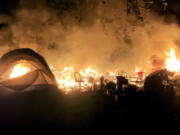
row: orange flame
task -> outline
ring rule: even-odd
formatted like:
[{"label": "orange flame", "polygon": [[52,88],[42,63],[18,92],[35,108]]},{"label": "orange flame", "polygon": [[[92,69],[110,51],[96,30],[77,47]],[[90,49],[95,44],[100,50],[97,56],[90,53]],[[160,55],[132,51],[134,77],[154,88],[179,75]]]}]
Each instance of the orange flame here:
[{"label": "orange flame", "polygon": [[[89,82],[89,77],[91,77],[95,79],[99,78],[102,75],[100,74],[95,70],[89,66],[90,67],[88,67],[84,70],[80,70],[80,72],[79,72],[82,78],[81,77],[82,81],[83,82],[76,82],[75,79],[74,74],[75,72],[73,67],[68,67],[64,68],[61,72],[57,73],[54,73],[57,80],[58,87],[67,90],[65,91],[70,91],[72,89],[76,87],[77,88],[79,88],[81,85],[81,88],[91,87],[92,86],[92,82]],[[80,83],[80,85],[77,84]],[[98,83],[97,81],[96,83]]]},{"label": "orange flame", "polygon": [[18,77],[23,75],[29,72],[30,72],[30,68],[25,64],[24,63],[20,63],[16,65],[15,65],[9,77],[10,79]]},{"label": "orange flame", "polygon": [[175,54],[175,50],[174,52],[173,48],[170,48],[170,53],[168,53],[166,54],[170,57],[166,60],[166,69],[169,71],[176,72],[180,71],[180,61],[178,60],[177,59]]},{"label": "orange flame", "polygon": [[85,71],[81,70],[80,73],[83,77],[88,77],[86,76],[95,78],[99,77],[99,74],[96,70],[92,69],[90,66],[86,68]]},{"label": "orange flame", "polygon": [[76,83],[74,77],[73,79],[74,73],[74,68],[72,67],[67,67],[65,68],[64,69],[64,70],[60,72],[60,76],[55,75],[57,76],[56,77],[59,89],[60,88],[67,88],[68,92],[70,88],[74,87]]}]

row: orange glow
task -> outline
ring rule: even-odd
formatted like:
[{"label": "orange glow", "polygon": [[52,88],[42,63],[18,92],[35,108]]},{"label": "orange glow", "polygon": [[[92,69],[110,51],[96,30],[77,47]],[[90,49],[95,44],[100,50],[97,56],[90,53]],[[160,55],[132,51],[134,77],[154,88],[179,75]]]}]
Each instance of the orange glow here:
[{"label": "orange glow", "polygon": [[171,48],[170,51],[171,52],[166,54],[170,57],[166,60],[166,69],[169,71],[175,72],[179,72],[180,70],[180,61],[178,60],[177,59],[175,54],[175,50],[174,52],[173,48]]},{"label": "orange glow", "polygon": [[26,65],[28,64],[22,63],[18,63],[20,64],[15,65],[9,77],[10,79],[18,77],[23,75],[29,72],[30,72],[30,68]]}]

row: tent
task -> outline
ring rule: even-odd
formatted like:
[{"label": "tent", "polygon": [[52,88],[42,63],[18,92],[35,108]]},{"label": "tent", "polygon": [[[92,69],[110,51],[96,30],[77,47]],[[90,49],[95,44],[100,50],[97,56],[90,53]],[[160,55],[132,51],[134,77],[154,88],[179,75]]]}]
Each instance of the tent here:
[{"label": "tent", "polygon": [[[9,91],[25,91],[30,90],[35,87],[44,86],[48,86],[50,85],[57,86],[55,77],[54,76],[44,58],[32,50],[27,48],[22,48],[20,49],[16,49],[5,54],[1,57],[0,62],[0,88],[2,87],[7,89]],[[16,65],[20,64],[22,63],[29,66],[30,71],[20,76],[14,77],[15,78],[10,78],[10,73],[11,75],[12,71]]]}]

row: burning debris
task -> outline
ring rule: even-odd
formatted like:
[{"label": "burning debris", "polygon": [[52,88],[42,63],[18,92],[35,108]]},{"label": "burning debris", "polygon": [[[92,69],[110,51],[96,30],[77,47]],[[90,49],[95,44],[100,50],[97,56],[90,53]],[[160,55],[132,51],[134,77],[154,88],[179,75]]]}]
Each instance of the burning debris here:
[{"label": "burning debris", "polygon": [[62,89],[66,89],[68,91],[74,89],[83,89],[88,87],[92,87],[96,84],[99,84],[99,79],[101,76],[101,74],[100,74],[95,70],[90,67],[89,67],[84,70],[80,70],[80,72],[75,71],[73,67],[67,67],[62,70],[63,71],[57,72],[59,71],[54,71],[54,73],[56,77],[58,85],[58,87]]},{"label": "burning debris", "polygon": [[[143,82],[144,78],[144,72],[140,71],[136,72],[135,79],[135,80],[131,79],[133,78],[128,78],[127,73],[119,74],[117,73],[119,72],[101,73],[89,66],[86,69],[82,70],[78,71],[80,72],[75,71],[73,67],[67,67],[65,68],[61,71],[59,71],[52,67],[52,70],[56,78],[58,86],[60,89],[64,89],[65,91],[78,90],[76,89],[85,90],[91,89],[92,90],[95,88],[93,87],[97,87],[101,88],[102,85],[106,85],[106,84],[110,85],[112,83],[117,84],[117,88],[119,86],[118,83],[121,84],[123,83],[122,80],[126,79],[130,79],[130,82],[131,84],[134,80],[136,83],[139,82]],[[122,77],[125,79],[118,79]],[[116,89],[116,86],[115,87]]]},{"label": "burning debris", "polygon": [[[85,69],[84,70],[80,70],[79,72],[74,69],[74,67],[67,67],[65,68],[61,71],[57,70],[53,67],[52,66],[52,70],[56,78],[58,86],[60,89],[64,89],[66,91],[76,90],[78,89],[82,90],[86,90],[90,89],[93,90],[93,87],[98,86],[99,88],[103,85],[102,83],[108,84],[110,82],[117,84],[117,90],[118,88],[118,83],[122,83],[122,78],[120,82],[119,80],[119,76],[120,78],[121,76],[128,80],[129,84],[135,85],[139,87],[143,87],[144,85],[144,81],[146,77],[148,74],[145,69],[143,70],[139,69],[141,68],[136,67],[134,74],[128,74],[125,72],[121,73],[117,72],[103,73],[101,73],[89,66]],[[166,67],[163,67],[163,65],[161,65],[161,69],[166,68],[168,71],[173,72],[178,72],[180,68],[179,65],[180,62],[177,59],[175,55],[175,52],[172,47],[170,50],[170,53],[167,53],[168,56],[166,60]]]}]

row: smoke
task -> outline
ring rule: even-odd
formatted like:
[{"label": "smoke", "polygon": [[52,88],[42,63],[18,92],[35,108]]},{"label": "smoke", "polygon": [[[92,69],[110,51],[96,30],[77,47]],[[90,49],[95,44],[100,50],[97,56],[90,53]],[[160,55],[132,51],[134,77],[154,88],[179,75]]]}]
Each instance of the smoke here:
[{"label": "smoke", "polygon": [[169,47],[174,47],[177,52],[180,44],[180,36],[178,14],[180,8],[169,1],[163,0],[82,0],[18,0],[11,2],[10,0],[6,3],[5,1],[2,11],[0,9],[0,43],[1,55],[10,50],[17,48],[31,48],[44,56],[48,63],[57,68],[62,68],[66,66],[74,66],[77,70],[89,66],[89,65],[102,71],[118,70],[122,69],[129,72],[133,72],[137,66],[142,70],[151,71],[152,68],[155,68],[162,64],[166,57],[165,52],[169,51]]},{"label": "smoke", "polygon": [[157,56],[158,55],[154,55],[150,58],[152,65],[152,70],[154,71],[159,70],[163,67],[165,67],[165,63],[164,59]]}]

